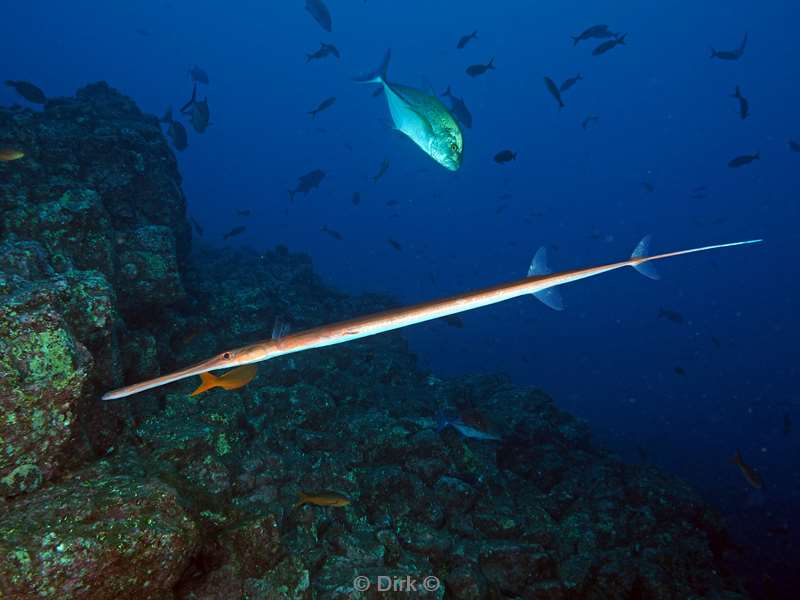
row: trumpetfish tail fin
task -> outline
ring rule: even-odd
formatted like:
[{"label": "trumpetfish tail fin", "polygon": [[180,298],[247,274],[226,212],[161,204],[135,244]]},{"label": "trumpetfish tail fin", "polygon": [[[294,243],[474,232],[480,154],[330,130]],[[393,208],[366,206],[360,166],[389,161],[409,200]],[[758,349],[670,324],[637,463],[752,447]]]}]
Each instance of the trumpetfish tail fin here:
[{"label": "trumpetfish tail fin", "polygon": [[639,272],[648,277],[655,279],[659,278],[658,274],[650,263],[657,260],[717,249],[760,243],[763,242],[763,239],[756,239],[734,242],[712,245],[665,253],[653,255],[648,255],[649,249],[650,236],[648,235],[639,243],[627,263]]},{"label": "trumpetfish tail fin", "polygon": [[199,386],[189,395],[195,396],[221,385],[220,380],[221,378],[215,376],[209,372],[205,372],[200,374],[201,382]]},{"label": "trumpetfish tail fin", "polygon": [[[563,299],[559,290],[554,286],[531,294],[548,307],[554,310],[560,311],[564,309]],[[533,258],[528,271],[528,277],[541,276],[545,276],[553,273],[548,264],[547,255],[547,248],[543,246],[536,253]]]}]

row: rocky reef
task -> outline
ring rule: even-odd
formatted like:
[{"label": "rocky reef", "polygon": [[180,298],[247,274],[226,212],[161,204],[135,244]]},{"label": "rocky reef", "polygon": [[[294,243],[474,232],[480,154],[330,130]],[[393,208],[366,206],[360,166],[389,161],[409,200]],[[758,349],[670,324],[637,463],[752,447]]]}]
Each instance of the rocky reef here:
[{"label": "rocky reef", "polygon": [[[27,158],[0,166],[0,598],[140,599],[276,599],[408,597],[401,586],[415,586],[420,597],[463,599],[496,598],[588,599],[745,598],[739,584],[724,571],[725,530],[717,515],[683,483],[652,468],[627,465],[592,444],[587,427],[558,409],[544,391],[514,387],[502,376],[444,381],[420,370],[399,332],[264,363],[253,383],[237,391],[215,390],[190,398],[193,382],[183,382],[123,401],[101,403],[101,391],[212,355],[222,348],[268,337],[276,317],[301,328],[386,308],[392,300],[376,296],[349,297],[331,290],[315,275],[309,258],[280,247],[264,254],[192,245],[178,169],[155,118],[142,114],[132,101],[101,83],[82,88],[75,97],[49,100],[42,112],[0,109],[0,145],[22,146]],[[499,441],[464,438],[454,428],[437,428],[436,413],[458,414],[464,422],[500,437]],[[299,491],[333,490],[351,500],[345,507],[296,506]]]}]

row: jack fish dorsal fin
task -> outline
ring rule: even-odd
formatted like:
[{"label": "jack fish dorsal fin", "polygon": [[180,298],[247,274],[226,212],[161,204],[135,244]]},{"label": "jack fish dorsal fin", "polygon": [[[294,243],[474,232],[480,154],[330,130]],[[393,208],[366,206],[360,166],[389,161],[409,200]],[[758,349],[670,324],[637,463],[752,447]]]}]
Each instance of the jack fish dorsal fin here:
[{"label": "jack fish dorsal fin", "polygon": [[[528,277],[541,277],[551,274],[552,272],[548,265],[547,256],[547,248],[543,246],[536,253],[533,258],[528,271]],[[563,299],[559,290],[555,286],[533,293],[533,295],[544,304],[554,310],[560,311],[564,309]]]}]

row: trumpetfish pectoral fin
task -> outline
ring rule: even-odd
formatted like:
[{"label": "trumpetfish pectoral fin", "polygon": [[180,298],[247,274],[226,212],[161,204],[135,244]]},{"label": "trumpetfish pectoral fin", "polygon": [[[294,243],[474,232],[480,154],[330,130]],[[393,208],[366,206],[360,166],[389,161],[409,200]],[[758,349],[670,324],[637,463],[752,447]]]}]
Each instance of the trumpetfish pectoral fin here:
[{"label": "trumpetfish pectoral fin", "polygon": [[222,377],[217,377],[208,372],[200,374],[201,382],[199,386],[189,395],[195,396],[221,385],[220,381]]},{"label": "trumpetfish pectoral fin", "polygon": [[[636,247],[631,255],[631,259],[643,258],[649,256],[650,242],[652,236],[648,234],[644,237],[642,239]],[[641,263],[633,265],[636,270],[643,275],[651,279],[656,280],[660,279],[660,276],[655,267],[651,262],[641,262]]]},{"label": "trumpetfish pectoral fin", "polygon": [[[531,294],[551,309],[559,311],[564,310],[563,298],[559,290],[555,287],[551,287]],[[543,246],[536,253],[533,258],[528,271],[528,277],[541,276],[545,276],[553,273],[548,264],[547,255],[547,248]]]}]

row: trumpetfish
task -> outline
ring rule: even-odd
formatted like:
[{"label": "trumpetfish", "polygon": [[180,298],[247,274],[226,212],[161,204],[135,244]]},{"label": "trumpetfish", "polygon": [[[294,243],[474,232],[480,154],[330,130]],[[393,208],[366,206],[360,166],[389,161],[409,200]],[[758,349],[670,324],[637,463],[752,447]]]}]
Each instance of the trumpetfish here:
[{"label": "trumpetfish", "polygon": [[495,304],[525,295],[532,295],[554,310],[562,310],[563,306],[557,286],[577,281],[630,266],[648,278],[659,279],[652,262],[673,257],[717,249],[759,243],[761,239],[724,243],[653,255],[649,255],[650,236],[645,236],[628,259],[598,266],[554,273],[547,266],[546,248],[540,248],[534,256],[526,277],[513,281],[445,298],[403,307],[285,335],[280,335],[245,346],[225,351],[211,358],[180,370],[108,392],[102,396],[103,400],[118,399],[187,378],[217,370],[243,366],[307,350],[339,344]]}]

